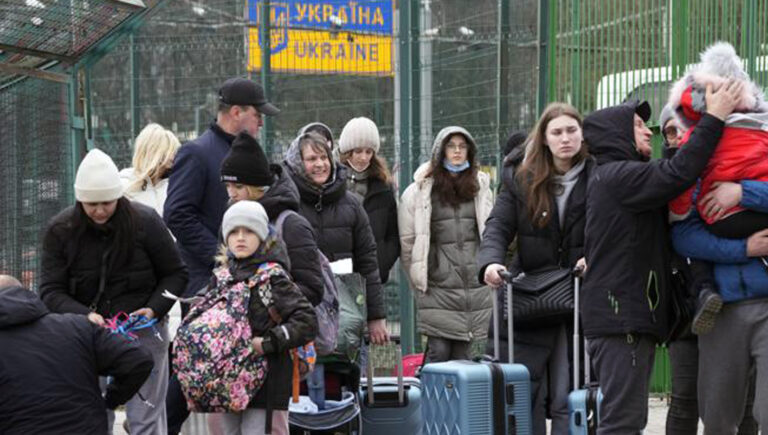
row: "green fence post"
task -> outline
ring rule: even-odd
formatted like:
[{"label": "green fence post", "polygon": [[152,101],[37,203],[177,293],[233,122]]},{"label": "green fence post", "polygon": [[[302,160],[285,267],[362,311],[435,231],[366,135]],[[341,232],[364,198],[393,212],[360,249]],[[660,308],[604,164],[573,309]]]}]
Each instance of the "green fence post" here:
[{"label": "green fence post", "polygon": [[549,0],[548,15],[549,22],[547,28],[548,34],[547,57],[546,85],[548,89],[545,103],[542,109],[550,102],[558,100],[560,98],[557,94],[557,73],[558,71],[556,63],[558,22],[558,0]]},{"label": "green fence post", "polygon": [[742,58],[746,59],[746,66],[749,77],[755,78],[760,43],[757,37],[757,21],[758,17],[757,10],[757,0],[745,0],[742,7],[741,40],[741,47],[740,54]]},{"label": "green fence post", "polygon": [[[270,32],[271,24],[270,0],[261,0],[259,31],[259,42],[261,49],[261,59],[262,65],[260,77],[265,96],[268,101],[272,101],[271,70],[271,36]],[[261,131],[261,140],[265,147],[265,151],[268,156],[272,156],[272,148],[271,137],[273,128],[273,119],[269,116],[263,116],[263,125]]]},{"label": "green fence post", "polygon": [[[399,187],[401,195],[410,182],[412,172],[411,151],[413,142],[411,136],[411,102],[412,98],[411,87],[412,54],[411,33],[411,14],[412,0],[398,1],[399,33],[399,51],[398,55],[400,68],[397,72],[399,76],[399,88],[397,89],[399,101],[400,121],[399,131],[400,143]],[[413,325],[414,313],[413,299],[407,276],[403,269],[399,267],[400,324],[401,346],[403,354],[413,353],[414,344],[414,329]]]},{"label": "green fence post", "polygon": [[550,43],[554,43],[550,39],[549,27],[555,23],[550,23],[549,0],[539,0],[538,23],[538,64],[539,62],[538,75],[536,109],[537,116],[541,113],[546,105],[548,96],[547,91],[548,72],[550,67],[549,62],[549,54],[548,50]]},{"label": "green fence post", "polygon": [[[497,5],[498,11],[497,32],[498,36],[497,69],[496,134],[497,144],[501,145],[505,141],[509,123],[509,56],[510,20],[510,12],[509,1],[505,0],[498,0]],[[501,183],[501,159],[500,152],[496,152],[495,157],[497,172],[497,185]]]},{"label": "green fence post", "polygon": [[581,61],[580,53],[577,51],[582,49],[581,42],[581,28],[579,9],[579,5],[577,1],[572,4],[571,24],[572,40],[572,50],[577,52],[569,55],[571,71],[571,85],[572,99],[571,104],[575,107],[582,111],[586,110],[588,106],[586,101],[583,101],[583,92],[584,84],[582,81],[580,65]]}]

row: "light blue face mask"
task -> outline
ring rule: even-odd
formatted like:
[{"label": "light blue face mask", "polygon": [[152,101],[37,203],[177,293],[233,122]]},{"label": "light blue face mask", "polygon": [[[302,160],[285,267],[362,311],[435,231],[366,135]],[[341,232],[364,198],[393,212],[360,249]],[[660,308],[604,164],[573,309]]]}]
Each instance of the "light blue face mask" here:
[{"label": "light blue face mask", "polygon": [[452,173],[459,173],[469,168],[471,166],[470,165],[469,161],[465,161],[463,164],[459,165],[454,165],[449,162],[449,160],[444,158],[443,161],[443,167],[447,170]]}]

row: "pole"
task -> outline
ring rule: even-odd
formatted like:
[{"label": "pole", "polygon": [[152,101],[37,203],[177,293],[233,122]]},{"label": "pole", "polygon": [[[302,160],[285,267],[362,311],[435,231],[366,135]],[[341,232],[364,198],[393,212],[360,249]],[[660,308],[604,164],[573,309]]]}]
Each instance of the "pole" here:
[{"label": "pole", "polygon": [[[272,101],[271,68],[271,17],[270,0],[261,0],[261,6],[259,14],[260,18],[259,23],[259,42],[261,50],[261,82],[267,101]],[[261,141],[264,147],[267,156],[271,156],[272,150],[271,140],[273,128],[273,120],[268,116],[263,116],[263,125],[261,131]]]}]

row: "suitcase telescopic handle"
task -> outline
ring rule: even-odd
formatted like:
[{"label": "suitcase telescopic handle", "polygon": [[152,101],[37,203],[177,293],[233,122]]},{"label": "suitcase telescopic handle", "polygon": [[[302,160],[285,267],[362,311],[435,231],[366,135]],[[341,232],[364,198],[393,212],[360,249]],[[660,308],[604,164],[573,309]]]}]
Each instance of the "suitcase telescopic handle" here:
[{"label": "suitcase telescopic handle", "polygon": [[[579,315],[580,287],[580,282],[584,272],[584,266],[575,266],[572,271],[572,273],[574,280],[574,302],[573,349],[573,356],[574,360],[573,367],[573,389],[575,390],[579,389],[580,355],[580,335],[579,330],[580,326]],[[585,371],[589,371],[586,348],[586,342],[585,345]],[[586,375],[585,381],[588,381],[588,375]]]},{"label": "suitcase telescopic handle", "polygon": [[[397,335],[391,335],[389,340],[395,343],[397,380],[398,402],[402,407],[405,399],[404,377],[403,372],[404,369],[400,337]],[[369,349],[368,356],[366,363],[366,373],[367,397],[368,405],[370,406],[374,405],[374,385],[373,380],[374,376],[372,358],[372,349]],[[364,340],[371,348],[373,346],[369,336],[365,335]]]},{"label": "suitcase telescopic handle", "polygon": [[[507,334],[508,364],[514,364],[514,337],[513,314],[513,285],[512,281],[514,277],[508,270],[498,271],[500,277],[506,282],[507,317]],[[498,360],[500,356],[499,353],[499,338],[500,332],[499,327],[500,310],[498,306],[498,298],[494,296],[493,299],[494,305],[493,309],[494,323],[494,357]]]}]

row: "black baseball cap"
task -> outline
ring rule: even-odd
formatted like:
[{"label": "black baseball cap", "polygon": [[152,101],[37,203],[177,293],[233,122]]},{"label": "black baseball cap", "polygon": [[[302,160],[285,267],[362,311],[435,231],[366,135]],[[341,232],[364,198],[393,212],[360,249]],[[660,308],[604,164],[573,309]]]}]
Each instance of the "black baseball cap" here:
[{"label": "black baseball cap", "polygon": [[262,114],[273,116],[279,114],[280,110],[265,99],[263,87],[249,79],[241,78],[231,78],[224,82],[219,91],[219,101],[225,104],[231,105],[248,106],[255,106]]},{"label": "black baseball cap", "polygon": [[648,101],[636,102],[635,112],[643,121],[647,123],[651,116],[651,107]]}]

